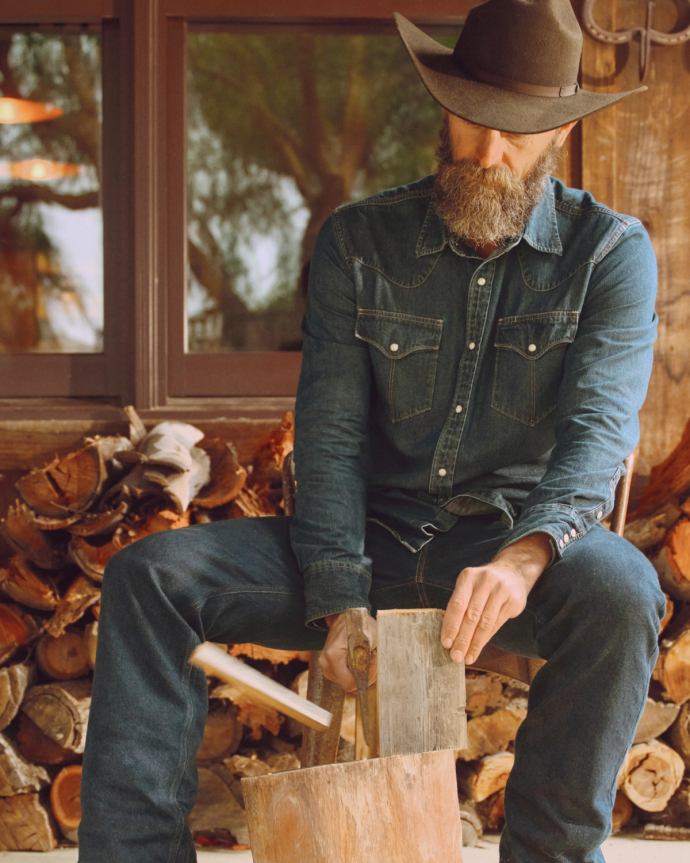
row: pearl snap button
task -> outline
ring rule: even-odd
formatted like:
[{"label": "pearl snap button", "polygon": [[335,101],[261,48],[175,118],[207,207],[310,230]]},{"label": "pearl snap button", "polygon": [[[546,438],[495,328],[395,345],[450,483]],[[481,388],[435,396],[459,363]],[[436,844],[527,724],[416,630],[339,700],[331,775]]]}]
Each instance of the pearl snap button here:
[{"label": "pearl snap button", "polygon": [[463,409],[463,406],[461,405],[457,405],[455,408],[456,413],[461,413]]},{"label": "pearl snap button", "polygon": [[468,346],[469,348],[469,350],[474,350],[476,346],[475,342],[470,342]]},{"label": "pearl snap button", "polygon": [[481,286],[485,285],[486,284],[486,280],[484,277],[480,277],[477,281],[477,284]]},{"label": "pearl snap button", "polygon": [[530,344],[528,347],[529,352],[534,352],[537,350],[537,346],[534,344]]},{"label": "pearl snap button", "polygon": [[603,511],[599,511],[597,514],[597,518],[600,519],[601,519],[603,515]]},{"label": "pearl snap button", "polygon": [[569,534],[565,533],[563,539],[565,543],[568,543],[570,541],[570,537]]},{"label": "pearl snap button", "polygon": [[576,538],[577,537],[577,533],[576,529],[573,528],[570,533],[570,534],[572,538]]},{"label": "pearl snap button", "polygon": [[442,468],[438,470],[438,475],[442,477],[445,477],[447,473],[446,469]]},{"label": "pearl snap button", "polygon": [[393,352],[395,352],[399,350],[399,345],[396,343],[392,343],[390,346],[390,350]]},{"label": "pearl snap button", "polygon": [[565,543],[564,542],[563,540],[560,540],[560,544],[559,542],[560,548],[564,548]]}]

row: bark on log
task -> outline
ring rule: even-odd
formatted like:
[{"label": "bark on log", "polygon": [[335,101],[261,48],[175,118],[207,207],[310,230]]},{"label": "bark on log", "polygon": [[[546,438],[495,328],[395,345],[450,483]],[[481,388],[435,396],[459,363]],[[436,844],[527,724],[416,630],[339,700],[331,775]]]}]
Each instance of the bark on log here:
[{"label": "bark on log", "polygon": [[687,701],[681,708],[678,716],[671,728],[668,737],[672,746],[679,754],[683,760],[687,769],[690,770],[690,701]]},{"label": "bark on log", "polygon": [[663,589],[676,599],[683,601],[690,600],[690,519],[682,518],[667,535],[664,546],[654,563]]},{"label": "bark on log", "polygon": [[80,796],[82,765],[75,764],[64,768],[57,774],[50,788],[50,798],[51,808],[56,821],[62,833],[69,842],[77,843],[77,833],[82,813],[81,809]]},{"label": "bark on log", "polygon": [[9,597],[15,601],[34,609],[48,611],[53,610],[58,603],[59,595],[55,582],[48,574],[41,574],[21,555],[14,555],[10,560],[6,568],[0,568],[0,586]]},{"label": "bark on log", "polygon": [[671,497],[682,494],[690,485],[690,420],[686,425],[680,442],[665,460],[659,465],[652,467],[648,484],[639,497],[636,510],[630,517],[630,521],[652,513],[666,502]]},{"label": "bark on log", "polygon": [[82,536],[73,536],[68,545],[68,556],[82,571],[86,575],[94,581],[102,582],[106,566],[110,558],[122,547],[115,544],[112,538],[99,544],[89,542]]},{"label": "bark on log", "polygon": [[3,533],[10,546],[17,552],[30,560],[42,569],[59,569],[64,565],[65,555],[61,546],[52,533],[42,531],[35,526],[27,506],[19,501],[8,508],[7,515],[3,522]]},{"label": "bark on log", "polygon": [[462,795],[467,799],[479,803],[504,788],[506,784],[514,763],[514,754],[505,752],[487,756],[476,762],[469,762],[457,761],[457,768],[458,786]]},{"label": "bark on log", "polygon": [[465,679],[466,695],[466,714],[470,720],[483,715],[488,711],[495,710],[499,706],[503,693],[503,686],[500,680],[487,674],[467,671]]},{"label": "bark on log", "polygon": [[63,634],[67,627],[79,620],[89,608],[100,601],[101,590],[86,578],[81,576],[74,580],[59,602],[52,617],[45,625],[45,629],[48,634],[56,638]]},{"label": "bark on log", "polygon": [[463,749],[466,743],[464,664],[454,662],[440,643],[440,628],[444,612],[437,609],[418,610],[383,610],[378,616],[379,751],[381,756],[448,749]]},{"label": "bark on log", "polygon": [[665,631],[673,616],[674,612],[674,603],[670,596],[665,592],[666,604],[666,612],[660,624],[660,635]]},{"label": "bark on log", "polygon": [[473,761],[485,755],[492,755],[507,750],[510,744],[514,741],[518,728],[526,716],[527,711],[520,709],[502,708],[490,714],[486,714],[469,721],[467,727],[467,748],[456,751],[456,756],[463,761]]},{"label": "bark on log", "polygon": [[11,658],[17,648],[29,642],[38,635],[39,630],[34,619],[17,606],[0,603],[0,665]]},{"label": "bark on log", "polygon": [[660,812],[651,814],[650,818],[654,823],[686,828],[690,827],[690,777],[686,777],[682,781],[679,787],[674,794],[665,808]]},{"label": "bark on log", "polygon": [[28,688],[33,685],[36,675],[36,666],[32,663],[20,663],[0,669],[0,731],[4,730],[15,717],[19,711],[21,703]]},{"label": "bark on log", "polygon": [[649,823],[644,825],[642,834],[642,838],[646,840],[686,841],[690,841],[690,827],[678,827],[666,825],[660,825]]},{"label": "bark on log", "polygon": [[252,465],[252,477],[262,477],[274,484],[282,484],[282,472],[284,460],[287,454],[293,450],[294,440],[294,417],[292,412],[286,412],[282,418],[280,425],[274,429],[258,442],[254,455]]},{"label": "bark on log", "polygon": [[657,512],[650,516],[632,521],[628,521],[624,531],[624,537],[641,551],[647,551],[662,542],[666,534],[682,515],[681,509],[677,506],[677,498],[666,504],[661,511]]},{"label": "bark on log", "polygon": [[100,439],[94,439],[79,449],[61,458],[57,458],[44,468],[36,469],[29,472],[16,483],[16,487],[25,503],[41,515],[55,518],[67,515],[71,511],[87,511],[100,493],[107,474],[103,452],[109,446]]},{"label": "bark on log", "polygon": [[461,822],[454,777],[452,752],[440,751],[337,764],[242,780],[254,863],[372,863],[429,863],[460,863],[462,856]]},{"label": "bark on log", "polygon": [[16,737],[18,750],[26,760],[32,763],[52,765],[62,765],[74,763],[79,760],[80,755],[61,746],[41,731],[29,718],[26,714],[21,713],[19,717],[19,725]]},{"label": "bark on log", "polygon": [[202,744],[197,753],[197,761],[201,763],[209,761],[221,760],[235,753],[241,741],[243,728],[237,717],[238,711],[237,706],[213,699],[210,704]]},{"label": "bark on log", "polygon": [[37,792],[50,784],[50,778],[43,767],[28,762],[13,745],[5,735],[0,734],[0,797],[6,797],[18,794]]},{"label": "bark on log", "polygon": [[633,806],[630,800],[622,791],[618,790],[616,794],[612,815],[612,833],[616,833],[620,831],[625,824],[629,821],[633,813]]},{"label": "bark on log", "polygon": [[632,746],[627,756],[618,778],[618,786],[634,804],[645,811],[656,812],[663,810],[679,786],[683,778],[684,766],[682,758],[670,747],[658,741]]},{"label": "bark on log", "polygon": [[637,728],[633,744],[647,743],[657,738],[667,730],[674,722],[678,716],[680,709],[679,705],[671,703],[656,701],[651,698],[647,698],[646,706]]},{"label": "bark on log", "polygon": [[205,438],[198,444],[208,455],[210,459],[210,480],[199,492],[193,501],[194,505],[207,509],[222,506],[230,502],[237,496],[244,486],[247,478],[247,472],[239,463],[235,447],[230,443],[220,438]]},{"label": "bark on log", "polygon": [[68,529],[71,534],[82,537],[98,536],[111,534],[121,522],[128,513],[131,505],[131,496],[128,489],[124,487],[117,498],[112,503],[112,507],[99,512],[84,513],[78,522],[72,525]]},{"label": "bark on log", "polygon": [[483,826],[482,821],[478,814],[476,805],[470,801],[461,801],[459,805],[462,828],[462,839],[463,847],[475,847],[477,843],[483,834]]},{"label": "bark on log", "polygon": [[94,622],[86,626],[84,632],[84,643],[86,650],[89,666],[93,669],[95,668],[98,632],[98,621],[97,618]]},{"label": "bark on log", "polygon": [[42,802],[38,794],[20,794],[0,800],[0,851],[49,851],[55,849],[58,843],[55,825],[49,810]]},{"label": "bark on log", "polygon": [[90,666],[87,652],[82,633],[75,631],[67,631],[56,638],[45,634],[38,642],[36,646],[36,660],[39,667],[48,676],[58,680],[68,680],[81,677],[88,673]]},{"label": "bark on log", "polygon": [[49,737],[63,747],[82,754],[84,748],[92,685],[90,680],[75,680],[32,687],[26,694],[21,710]]},{"label": "bark on log", "polygon": [[676,703],[681,704],[690,699],[690,624],[686,624],[683,628],[674,630],[671,637],[665,638],[661,641],[660,652],[653,674],[653,678],[662,684],[665,696]]}]

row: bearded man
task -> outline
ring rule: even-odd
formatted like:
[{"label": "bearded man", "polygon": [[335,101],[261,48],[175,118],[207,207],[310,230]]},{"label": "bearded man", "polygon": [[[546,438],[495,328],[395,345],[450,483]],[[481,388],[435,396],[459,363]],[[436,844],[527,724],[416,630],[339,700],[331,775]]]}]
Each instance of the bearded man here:
[{"label": "bearded man", "polygon": [[196,797],[195,755],[203,735],[207,699],[205,675],[186,661],[200,641],[253,642],[282,649],[323,649],[320,661],[327,676],[351,690],[343,611],[366,606],[373,638],[377,609],[414,607],[446,608],[441,638],[454,660],[471,663],[488,642],[520,655],[548,660],[533,681],[505,798],[506,826],[499,846],[502,863],[604,863],[600,845],[608,835],[618,773],[643,709],[665,603],[654,572],[642,553],[603,527],[626,456],[638,442],[638,415],[649,379],[655,330],[655,260],[646,232],[637,220],[617,213],[548,176],[575,120],[626,96],[591,94],[576,86],[582,35],[568,0],[491,0],[471,11],[454,51],[443,48],[399,15],[396,23],[429,93],[445,108],[437,175],[337,209],[320,233],[312,264],[296,415],[297,514],[292,518],[237,519],[155,534],[119,552],[108,564],[103,589],[97,662],[82,789],[80,863],[187,863],[196,855],[184,820]]}]

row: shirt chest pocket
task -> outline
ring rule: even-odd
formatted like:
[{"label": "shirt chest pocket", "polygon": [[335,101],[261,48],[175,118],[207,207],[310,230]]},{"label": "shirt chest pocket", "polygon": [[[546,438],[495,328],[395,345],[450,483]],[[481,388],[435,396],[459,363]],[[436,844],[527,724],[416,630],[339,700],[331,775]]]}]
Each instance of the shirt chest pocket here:
[{"label": "shirt chest pocket", "polygon": [[499,320],[495,342],[496,354],[492,398],[492,408],[512,419],[530,426],[536,425],[557,407],[559,389],[563,378],[564,361],[568,345],[574,341],[578,322],[578,311],[557,311],[530,315],[508,317]]},{"label": "shirt chest pocket", "polygon": [[378,397],[384,405],[388,418],[393,422],[398,422],[429,410],[432,404],[443,321],[436,319],[378,310],[359,309],[355,331],[356,337],[371,344],[370,352]]}]

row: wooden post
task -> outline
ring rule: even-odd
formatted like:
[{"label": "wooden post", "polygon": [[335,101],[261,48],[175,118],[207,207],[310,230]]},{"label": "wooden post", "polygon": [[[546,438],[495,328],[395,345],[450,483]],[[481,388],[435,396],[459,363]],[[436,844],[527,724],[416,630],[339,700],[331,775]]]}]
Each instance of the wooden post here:
[{"label": "wooden post", "polygon": [[466,748],[467,738],[465,707],[464,663],[454,663],[439,642],[443,611],[436,609],[418,610],[386,610],[378,612],[378,678],[379,752],[381,756],[449,749],[458,750]]},{"label": "wooden post", "polygon": [[431,863],[462,863],[461,818],[458,804],[453,751],[442,751],[358,761],[242,779],[253,859],[254,863]]}]

